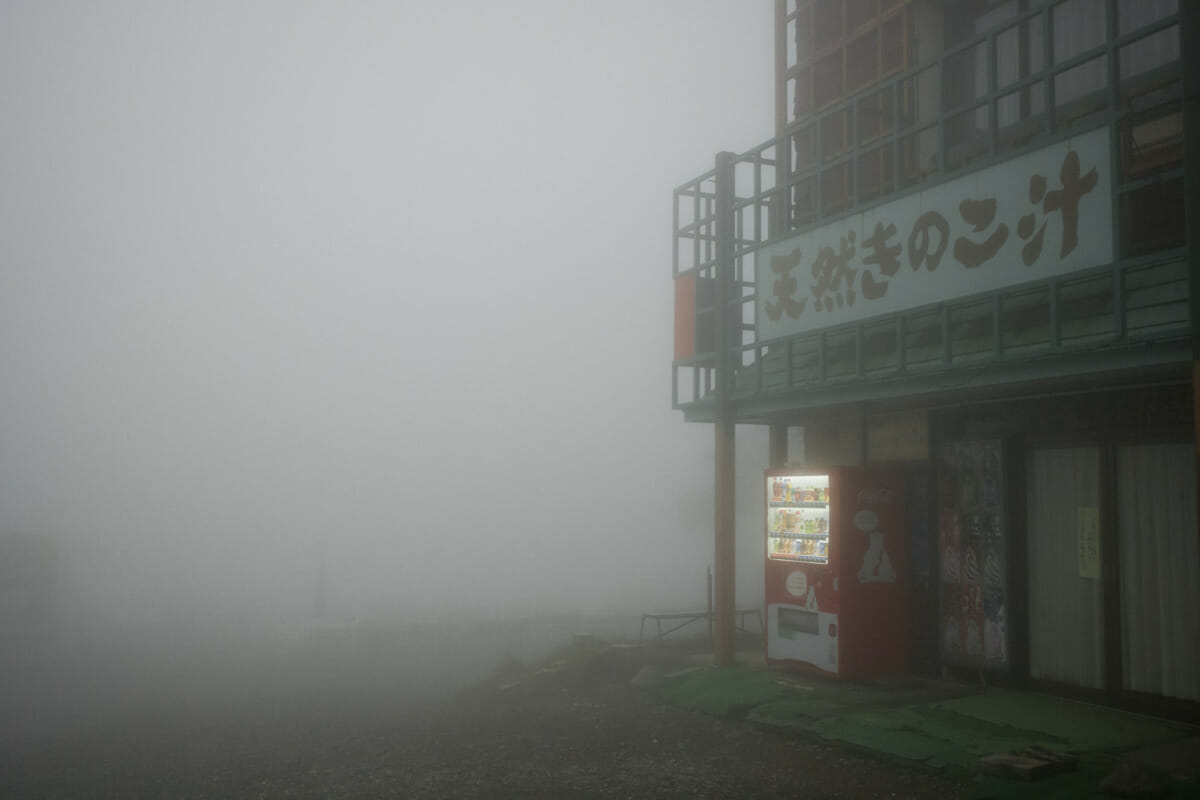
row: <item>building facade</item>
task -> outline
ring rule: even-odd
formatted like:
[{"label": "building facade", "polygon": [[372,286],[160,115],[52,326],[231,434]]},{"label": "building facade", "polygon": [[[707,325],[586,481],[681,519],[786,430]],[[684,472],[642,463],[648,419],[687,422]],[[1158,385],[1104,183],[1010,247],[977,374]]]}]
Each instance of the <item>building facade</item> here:
[{"label": "building facade", "polygon": [[773,464],[888,465],[905,472],[912,575],[910,665],[924,674],[967,669],[1002,683],[1039,687],[1190,718],[1200,714],[1200,530],[1197,525],[1196,372],[1200,210],[1200,125],[1197,113],[1197,4],[1163,0],[776,0],[776,136],[746,153],[717,155],[715,168],[675,190],[675,343],[672,402],[690,421],[771,426]]}]

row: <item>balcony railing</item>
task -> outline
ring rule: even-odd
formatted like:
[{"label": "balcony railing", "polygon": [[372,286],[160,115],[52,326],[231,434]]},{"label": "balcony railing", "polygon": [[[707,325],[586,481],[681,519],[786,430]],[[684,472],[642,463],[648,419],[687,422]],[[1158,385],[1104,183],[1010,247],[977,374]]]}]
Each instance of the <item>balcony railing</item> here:
[{"label": "balcony railing", "polygon": [[[1190,332],[1183,204],[1182,78],[1178,13],[1130,30],[1121,29],[1116,0],[1104,2],[1106,40],[1078,52],[1055,46],[1054,26],[1078,0],[1061,0],[1031,9],[972,39],[793,123],[779,136],[735,157],[733,168],[733,249],[727,346],[734,355],[734,400],[828,384],[946,371],[966,366],[1184,337]],[[1113,264],[855,323],[772,340],[759,340],[756,333],[755,254],[761,247],[1085,132],[1107,126],[1111,139]],[[674,194],[674,276],[692,273],[697,281],[697,353],[673,365],[673,405],[695,409],[711,401],[716,386],[717,342],[711,331],[716,314],[714,285],[717,271],[717,172],[714,168],[677,188]],[[1031,25],[1042,29],[1042,68],[1010,81],[1011,68],[998,55],[998,42]],[[824,147],[823,133],[833,121],[849,127],[849,145],[836,153]],[[974,71],[968,92],[959,78],[967,61]],[[917,101],[934,93],[935,108]],[[892,111],[879,120],[879,110],[889,103]],[[834,186],[850,189],[832,196]]]}]

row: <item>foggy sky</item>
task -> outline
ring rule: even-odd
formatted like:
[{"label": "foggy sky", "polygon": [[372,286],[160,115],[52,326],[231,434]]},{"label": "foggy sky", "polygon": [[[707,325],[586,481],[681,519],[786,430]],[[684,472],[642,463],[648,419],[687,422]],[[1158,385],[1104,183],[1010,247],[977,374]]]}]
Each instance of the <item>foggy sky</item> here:
[{"label": "foggy sky", "polygon": [[[711,562],[712,427],[686,424],[671,408],[671,190],[711,166],[717,150],[744,150],[772,136],[772,4],[732,0],[428,2],[52,3],[6,1],[0,10],[0,530],[58,537],[68,606],[99,615],[226,614],[279,618],[307,614],[322,561],[332,615],[633,610],[701,604],[705,566]],[[761,530],[739,530],[739,597],[761,602]],[[745,435],[739,465],[766,460],[761,437]]]}]

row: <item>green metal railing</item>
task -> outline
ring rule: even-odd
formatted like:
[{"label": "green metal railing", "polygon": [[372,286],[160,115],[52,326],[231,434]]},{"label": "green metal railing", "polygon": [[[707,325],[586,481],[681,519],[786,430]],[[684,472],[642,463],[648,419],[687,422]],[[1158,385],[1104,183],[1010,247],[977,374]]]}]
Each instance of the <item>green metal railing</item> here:
[{"label": "green metal railing", "polygon": [[[1130,206],[1148,192],[1183,192],[1182,72],[1178,56],[1137,72],[1125,68],[1135,53],[1179,51],[1180,15],[1176,12],[1133,30],[1120,31],[1117,0],[1105,0],[1105,42],[1055,62],[1055,14],[1077,0],[1052,0],[1008,19],[987,32],[945,50],[936,60],[909,68],[788,125],[781,135],[733,158],[730,187],[718,187],[718,169],[709,170],[674,191],[674,277],[692,273],[699,287],[696,315],[704,351],[672,364],[672,405],[686,410],[711,405],[718,384],[717,288],[723,280],[728,300],[725,345],[733,362],[731,400],[741,402],[779,392],[901,375],[944,373],[985,363],[1119,347],[1133,343],[1186,339],[1190,334],[1188,265],[1182,222],[1156,241],[1131,228]],[[1113,264],[854,323],[770,340],[756,338],[755,254],[761,247],[1097,128],[1108,128],[1111,139]],[[1039,70],[1002,85],[998,78],[997,40],[1028,25],[1040,26],[1044,49]],[[1135,136],[1138,131],[1171,129],[1176,124],[1181,129],[1165,160],[1140,171]],[[883,148],[891,150],[889,183],[882,192],[860,192],[859,160]],[[1055,104],[1056,87],[1068,72],[1103,64],[1103,81],[1068,101]],[[892,116],[868,142],[859,138],[859,119],[865,105],[890,93]],[[942,100],[967,56],[985,71],[967,83],[987,87],[948,107]],[[718,259],[718,197],[722,188],[732,193],[732,249],[726,265]],[[821,126],[836,115],[850,122],[849,147],[822,160]],[[1009,126],[998,124],[1000,104],[1021,93],[1042,98],[1038,112]],[[834,169],[851,173],[851,190],[841,207],[826,209],[822,179]],[[924,135],[933,170],[904,172],[908,151]],[[915,100],[919,81],[936,86],[938,108],[924,117]],[[970,138],[949,131],[963,118],[975,119]],[[812,154],[797,168],[797,141],[811,141]]]}]

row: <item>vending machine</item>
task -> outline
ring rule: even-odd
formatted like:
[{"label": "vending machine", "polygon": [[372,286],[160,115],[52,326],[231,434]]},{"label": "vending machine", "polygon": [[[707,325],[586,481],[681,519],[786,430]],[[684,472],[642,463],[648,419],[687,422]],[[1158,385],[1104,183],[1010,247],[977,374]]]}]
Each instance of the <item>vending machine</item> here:
[{"label": "vending machine", "polygon": [[766,526],[766,654],[769,662],[802,665],[847,679],[902,673],[907,669],[908,615],[908,580],[905,555],[905,506],[903,474],[889,470],[838,467],[815,471],[776,469],[765,472]]}]

